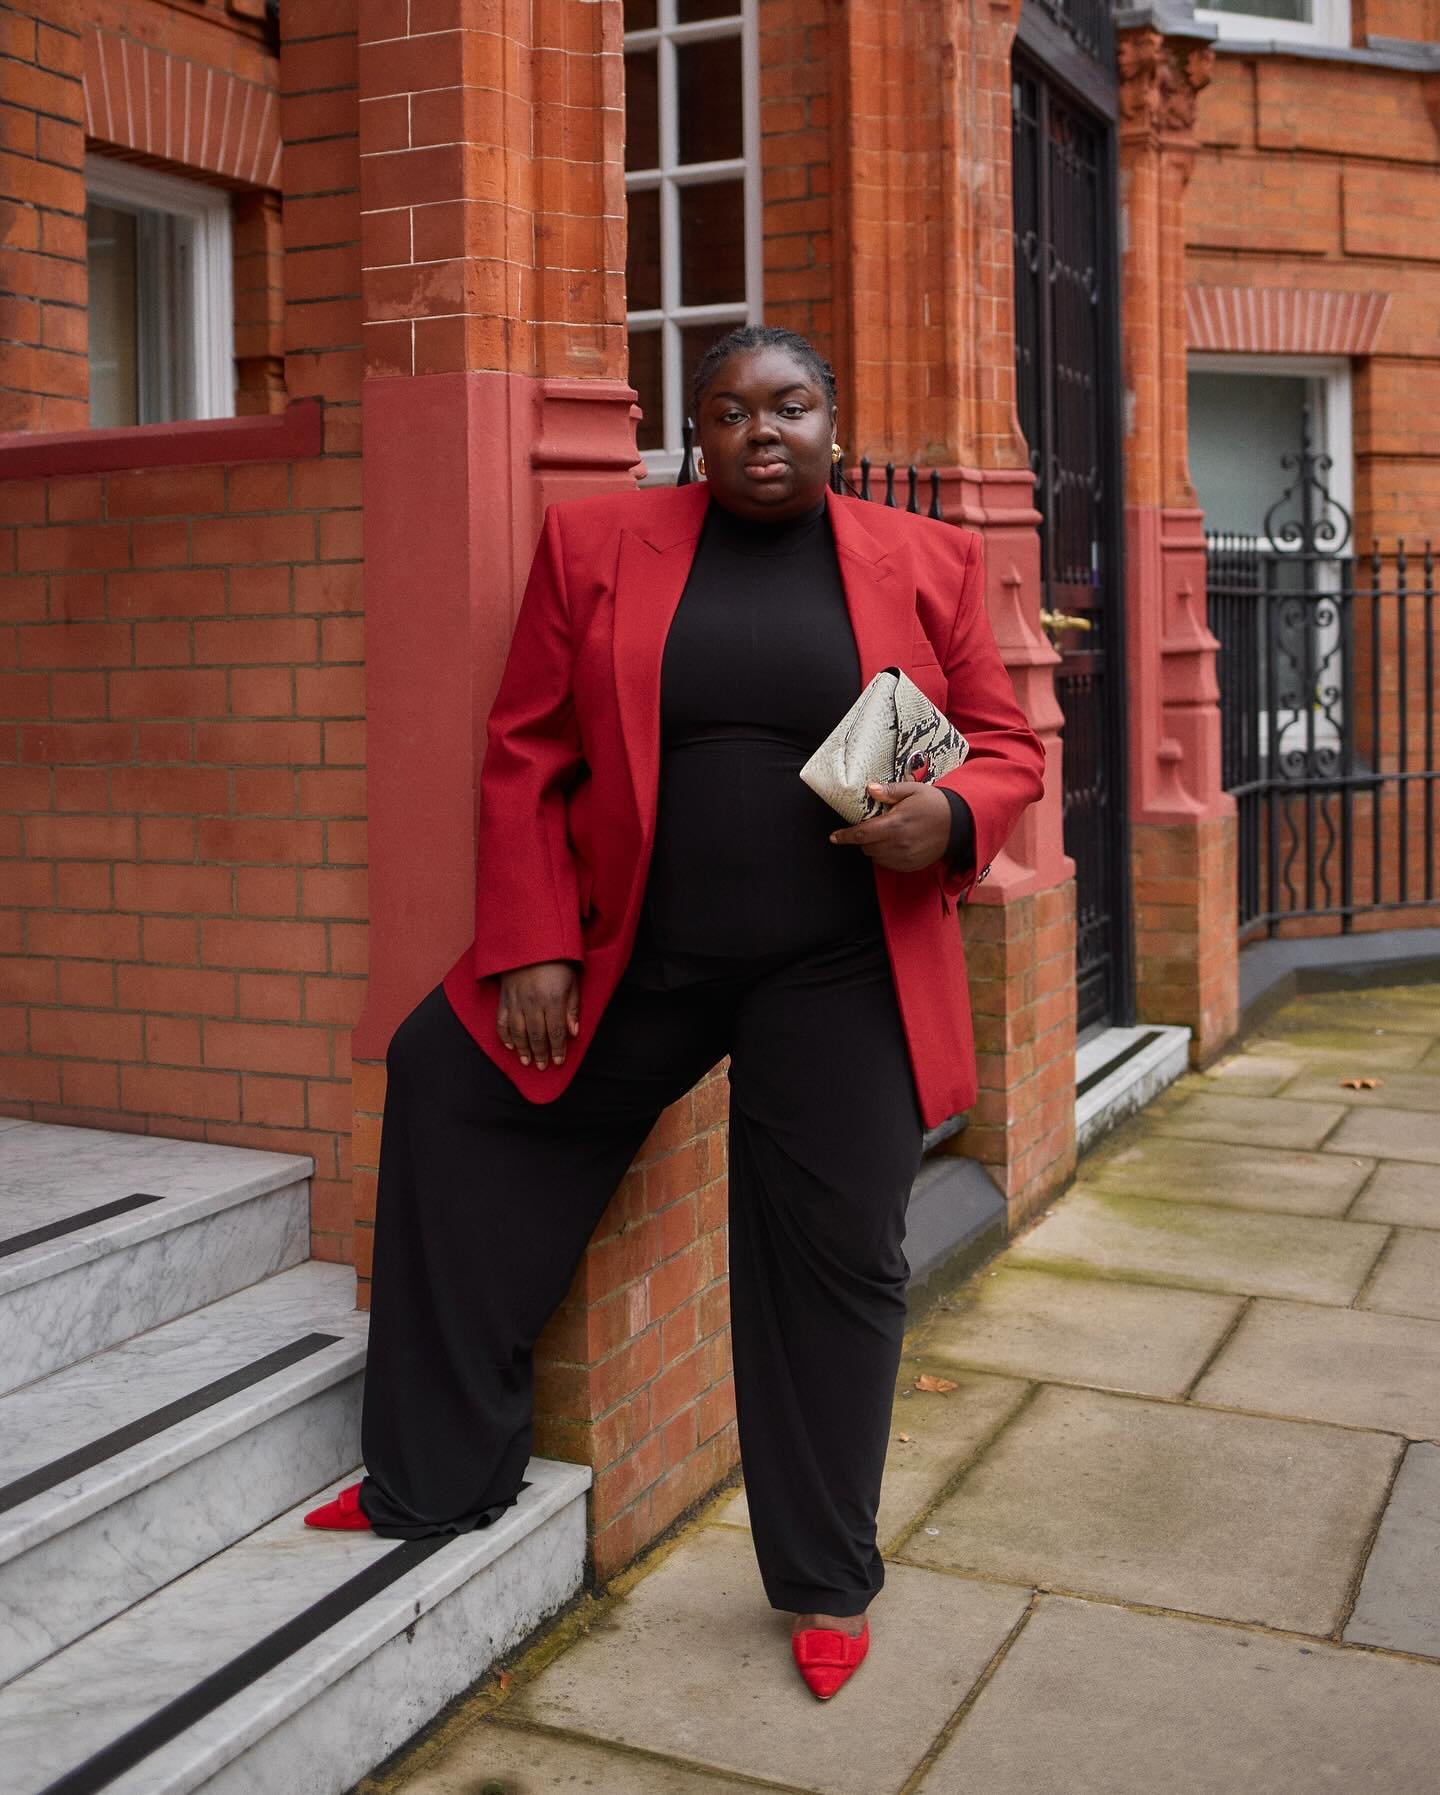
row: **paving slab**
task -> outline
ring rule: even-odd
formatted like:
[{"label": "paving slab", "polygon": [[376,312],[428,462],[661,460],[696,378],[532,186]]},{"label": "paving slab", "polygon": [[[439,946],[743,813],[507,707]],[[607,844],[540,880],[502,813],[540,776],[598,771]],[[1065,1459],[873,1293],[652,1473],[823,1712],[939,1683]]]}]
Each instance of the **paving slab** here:
[{"label": "paving slab", "polygon": [[1281,1015],[1282,1027],[1313,1027],[1368,1031],[1378,1028],[1388,1033],[1408,1033],[1440,1037],[1440,1007],[1433,985],[1408,988],[1378,988],[1306,994],[1288,1003]]},{"label": "paving slab", "polygon": [[1082,1163],[1077,1188],[1092,1188],[1177,1201],[1208,1203],[1255,1210],[1338,1217],[1344,1215],[1374,1167],[1373,1160],[1173,1137],[1148,1132]]},{"label": "paving slab", "polygon": [[1383,1161],[1348,1212],[1349,1219],[1393,1223],[1410,1227],[1440,1229],[1440,1177],[1433,1168],[1419,1164]]},{"label": "paving slab", "polygon": [[1432,1319],[1440,1318],[1440,1232],[1398,1228],[1394,1234],[1358,1307]]},{"label": "paving slab", "polygon": [[[818,1704],[802,1683],[789,1658],[790,1619],[767,1608],[758,1586],[748,1538],[731,1528],[702,1528],[645,1579],[596,1627],[512,1699],[515,1715],[578,1734],[676,1756],[688,1761],[832,1795],[892,1795],[903,1783],[1024,1612],[1030,1591],[957,1579],[900,1565],[888,1567],[886,1588],[873,1606],[873,1643],[864,1667],[832,1703]],[[618,1791],[626,1785],[614,1780],[601,1788]]]},{"label": "paving slab", "polygon": [[1199,1077],[1228,1094],[1264,1097],[1279,1093],[1302,1068],[1302,1059],[1269,1052],[1241,1052],[1210,1066]]},{"label": "paving slab", "polygon": [[[958,1388],[950,1393],[897,1395],[877,1522],[877,1535],[884,1549],[928,1509],[966,1463],[1023,1402],[1032,1385],[1020,1378],[957,1370],[927,1350],[923,1358],[907,1357],[900,1389],[909,1388],[917,1371],[930,1368],[954,1380]],[[749,1527],[748,1506],[743,1488],[711,1519],[718,1524]]]},{"label": "paving slab", "polygon": [[1367,1075],[1380,1068],[1413,1069],[1422,1065],[1428,1054],[1435,1051],[1425,1037],[1374,1029],[1337,1027],[1331,1028],[1303,1028],[1270,1034],[1254,1043],[1255,1052],[1297,1058],[1327,1066],[1333,1065],[1340,1076]]},{"label": "paving slab", "polygon": [[563,1791],[594,1795],[733,1795],[740,1787],[753,1792],[754,1784],[738,1785],[728,1776],[694,1770],[669,1760],[505,1723],[504,1712],[477,1725],[421,1773],[404,1782],[405,1795],[559,1795]]},{"label": "paving slab", "polygon": [[924,1331],[924,1353],[950,1366],[978,1366],[1022,1376],[1153,1395],[1183,1395],[1244,1304],[1238,1296],[1117,1282],[1001,1263],[995,1274],[972,1280],[950,1312],[937,1316]]},{"label": "paving slab", "polygon": [[1397,1160],[1416,1161],[1440,1167],[1440,1114],[1419,1114],[1403,1109],[1377,1106],[1365,1111],[1350,1111],[1325,1144],[1326,1151],[1366,1155]]},{"label": "paving slab", "polygon": [[1088,1267],[1093,1275],[1346,1305],[1353,1301],[1387,1237],[1388,1230],[1376,1224],[1234,1210],[1216,1206],[1081,1190],[1071,1192],[1029,1233],[1007,1250],[1008,1263]]},{"label": "paving slab", "polygon": [[1370,1558],[1352,1616],[1342,1635],[1347,1640],[1440,1658],[1440,1446],[1412,1444],[1401,1467]]},{"label": "paving slab", "polygon": [[1351,1078],[1350,1074],[1338,1075],[1332,1071],[1317,1072],[1312,1069],[1297,1076],[1285,1089],[1286,1100],[1343,1104],[1349,1109],[1397,1108],[1440,1114],[1440,1071],[1428,1073],[1389,1070],[1371,1074],[1356,1074],[1355,1078],[1374,1078],[1375,1088],[1350,1089],[1342,1080]]},{"label": "paving slab", "polygon": [[1333,1645],[1309,1644],[1209,1623],[1044,1597],[920,1787],[919,1795],[1290,1795],[1328,1790],[1356,1795],[1420,1795],[1435,1788],[1440,1751],[1440,1668]]},{"label": "paving slab", "polygon": [[1339,1104],[1296,1103],[1277,1097],[1260,1098],[1207,1093],[1190,1097],[1154,1122],[1157,1129],[1168,1136],[1301,1150],[1318,1148],[1332,1128],[1346,1116],[1345,1107]]},{"label": "paving slab", "polygon": [[1049,1588],[1324,1635],[1337,1624],[1403,1445],[1386,1435],[1046,1385],[904,1547],[905,1561]]},{"label": "paving slab", "polygon": [[1386,1431],[1417,1439],[1440,1438],[1440,1322],[1361,1310],[1261,1301],[1255,1301],[1191,1395],[1194,1402]]}]

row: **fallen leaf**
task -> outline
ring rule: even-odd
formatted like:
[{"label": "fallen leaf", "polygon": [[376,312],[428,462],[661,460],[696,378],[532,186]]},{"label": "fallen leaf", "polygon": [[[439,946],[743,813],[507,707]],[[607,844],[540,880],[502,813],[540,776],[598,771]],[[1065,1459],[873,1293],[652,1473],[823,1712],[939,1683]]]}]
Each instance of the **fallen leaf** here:
[{"label": "fallen leaf", "polygon": [[513,1679],[513,1673],[507,1670],[499,1673],[497,1679],[498,1686],[503,1691],[508,1688]]},{"label": "fallen leaf", "polygon": [[900,1443],[912,1443],[912,1436],[905,1433],[899,1433],[896,1437]]},{"label": "fallen leaf", "polygon": [[1374,1077],[1357,1077],[1343,1079],[1339,1081],[1341,1087],[1356,1090],[1368,1090],[1377,1088],[1384,1082]]},{"label": "fallen leaf", "polygon": [[915,1378],[915,1388],[920,1391],[931,1393],[947,1393],[958,1387],[955,1381],[924,1373]]}]

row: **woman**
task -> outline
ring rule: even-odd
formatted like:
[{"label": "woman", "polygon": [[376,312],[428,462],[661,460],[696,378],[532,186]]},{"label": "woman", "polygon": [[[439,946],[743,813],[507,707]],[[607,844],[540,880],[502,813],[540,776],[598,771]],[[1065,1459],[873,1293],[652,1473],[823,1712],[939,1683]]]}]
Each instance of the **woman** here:
[{"label": "woman", "polygon": [[[809,342],[785,330],[743,327],[711,348],[694,379],[702,484],[575,501],[550,508],[492,713],[481,785],[475,942],[397,1031],[389,1051],[362,1445],[369,1475],[307,1519],[405,1538],[484,1525],[516,1500],[531,1449],[531,1346],[565,1293],[601,1212],[662,1110],[730,1055],[730,1287],[739,1435],[757,1561],[770,1604],[795,1614],[793,1654],[812,1691],[827,1699],[861,1661],[869,1640],[865,1611],[884,1581],[874,1525],[905,1318],[904,1216],[924,1130],[974,1101],[974,1061],[961,941],[952,910],[1042,788],[1043,751],[1018,707],[985,618],[977,538],[957,528],[829,493],[836,420],[832,371]],[[885,786],[883,815],[845,828],[796,774],[879,667],[901,665],[969,738],[969,759],[940,783]]]}]

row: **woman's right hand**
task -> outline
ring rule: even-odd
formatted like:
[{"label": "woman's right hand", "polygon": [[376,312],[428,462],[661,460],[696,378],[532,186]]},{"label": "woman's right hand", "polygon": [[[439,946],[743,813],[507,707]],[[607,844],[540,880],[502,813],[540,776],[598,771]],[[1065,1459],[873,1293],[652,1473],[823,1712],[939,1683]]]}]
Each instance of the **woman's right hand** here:
[{"label": "woman's right hand", "polygon": [[574,961],[550,961],[516,968],[501,975],[501,989],[496,1021],[499,1035],[506,1048],[519,1054],[521,1064],[528,1066],[533,1060],[537,1070],[544,1070],[552,1059],[557,1066],[564,1064],[566,1041],[579,1033],[579,974]]}]

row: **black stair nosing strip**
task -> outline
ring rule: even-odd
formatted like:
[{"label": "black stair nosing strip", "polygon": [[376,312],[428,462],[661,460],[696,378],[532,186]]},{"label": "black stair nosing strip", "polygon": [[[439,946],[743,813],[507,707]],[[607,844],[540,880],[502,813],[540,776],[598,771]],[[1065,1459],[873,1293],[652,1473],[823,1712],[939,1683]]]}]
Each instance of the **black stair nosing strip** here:
[{"label": "black stair nosing strip", "polygon": [[153,1193],[135,1192],[126,1196],[0,1241],[0,1257],[6,1257],[145,1205],[166,1200],[163,1196]]},{"label": "black stair nosing strip", "polygon": [[196,1724],[425,1561],[457,1535],[447,1534],[402,1542],[164,1706],[43,1789],[39,1795],[94,1795]]},{"label": "black stair nosing strip", "polygon": [[1161,1038],[1162,1030],[1149,1030],[1127,1046],[1102,1066],[1093,1071],[1076,1085],[1077,1100],[1117,1070],[1154,1041]]},{"label": "black stair nosing strip", "polygon": [[[445,1533],[402,1542],[209,1675],[44,1788],[38,1795],[94,1795],[168,1744],[368,1602],[462,1534]],[[521,1492],[531,1486],[528,1479],[520,1485]]]},{"label": "black stair nosing strip", "polygon": [[69,1478],[81,1474],[121,1452],[270,1377],[344,1338],[340,1335],[316,1331],[307,1334],[232,1371],[0,1487],[0,1513],[7,1512]]}]

